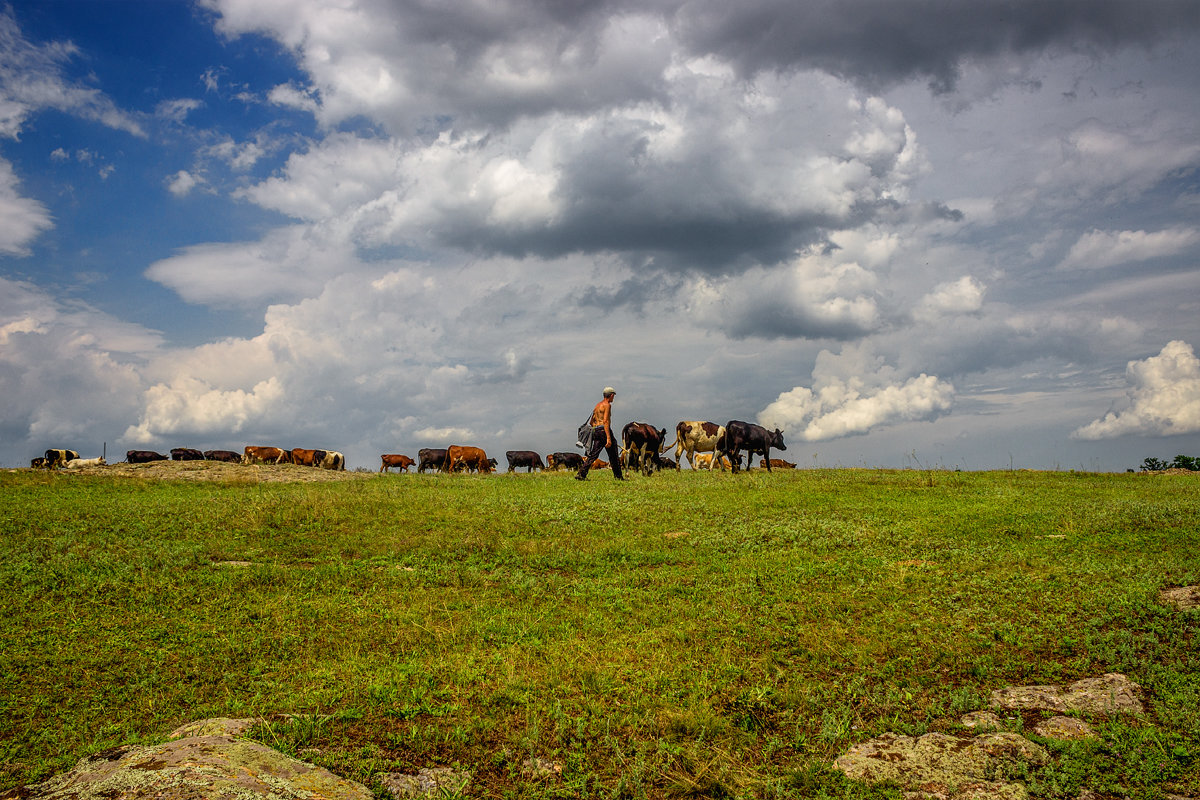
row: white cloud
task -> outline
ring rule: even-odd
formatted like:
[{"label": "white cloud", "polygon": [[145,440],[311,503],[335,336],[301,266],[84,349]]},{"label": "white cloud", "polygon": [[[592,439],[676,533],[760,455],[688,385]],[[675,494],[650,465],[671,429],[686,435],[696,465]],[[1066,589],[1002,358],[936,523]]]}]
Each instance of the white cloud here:
[{"label": "white cloud", "polygon": [[168,436],[204,436],[238,434],[249,426],[262,423],[264,418],[275,412],[284,395],[280,379],[273,376],[253,385],[250,390],[220,390],[199,379],[184,377],[171,384],[154,384],[144,392],[144,406],[139,422],[125,430],[123,438],[136,444],[145,445],[154,443]]},{"label": "white cloud", "polygon": [[934,290],[921,299],[914,313],[915,318],[924,321],[933,321],[942,317],[977,312],[982,308],[985,287],[970,276],[964,276],[956,281],[939,284]]},{"label": "white cloud", "polygon": [[1137,231],[1108,231],[1094,230],[1080,237],[1056,268],[1060,270],[1098,270],[1127,263],[1144,261],[1177,255],[1200,244],[1200,231],[1189,227],[1179,227],[1155,232]]},{"label": "white cloud", "polygon": [[1176,339],[1168,343],[1159,354],[1141,361],[1129,361],[1126,372],[1128,407],[1112,412],[1072,432],[1072,438],[1087,440],[1109,439],[1132,434],[1168,436],[1200,432],[1200,360],[1196,356],[1191,345]]},{"label": "white cloud", "polygon": [[924,373],[904,380],[897,377],[894,369],[885,366],[880,358],[871,355],[868,348],[848,347],[840,357],[823,350],[814,369],[812,389],[800,385],[782,394],[758,414],[758,421],[767,426],[781,428],[787,434],[806,442],[824,441],[847,436],[865,434],[874,429],[908,421],[933,420],[951,410],[956,391],[951,383]]},{"label": "white cloud", "polygon": [[167,189],[174,195],[178,197],[182,197],[187,195],[202,181],[185,170],[181,170],[167,180]]},{"label": "white cloud", "polygon": [[8,161],[0,157],[0,253],[21,256],[29,255],[29,245],[43,232],[53,227],[52,217],[46,207],[36,200],[20,196],[17,190],[19,181]]},{"label": "white cloud", "polygon": [[202,101],[188,98],[161,101],[155,109],[155,115],[161,119],[180,124],[184,122],[189,113],[204,106]]}]

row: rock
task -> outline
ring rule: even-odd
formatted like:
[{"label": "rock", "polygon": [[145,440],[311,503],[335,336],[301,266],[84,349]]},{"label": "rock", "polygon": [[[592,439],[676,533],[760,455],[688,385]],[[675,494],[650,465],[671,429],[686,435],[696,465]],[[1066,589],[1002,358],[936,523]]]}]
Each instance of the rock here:
[{"label": "rock", "polygon": [[224,735],[235,737],[243,735],[261,721],[261,718],[211,718],[188,723],[169,733],[167,738],[171,740],[201,736]]},{"label": "rock", "polygon": [[929,798],[964,800],[968,798],[1001,798],[1005,800],[1024,800],[1028,793],[1022,784],[988,779],[1000,767],[1017,763],[1043,764],[1049,758],[1043,749],[1013,733],[991,733],[970,737],[957,737],[933,732],[918,738],[888,734],[855,746],[835,761],[834,766],[850,778],[871,783],[894,783],[906,790],[906,799]]},{"label": "rock", "polygon": [[470,773],[443,767],[423,768],[415,775],[400,773],[391,773],[383,776],[379,779],[384,788],[396,798],[438,798],[461,793],[470,781]]},{"label": "rock", "polygon": [[1200,586],[1187,586],[1164,589],[1159,593],[1159,599],[1162,603],[1175,606],[1181,610],[1190,610],[1200,607]]},{"label": "rock", "polygon": [[156,746],[123,746],[81,760],[74,769],[39,784],[16,790],[9,797],[42,800],[97,800],[101,798],[120,798],[124,800],[259,800],[371,800],[372,794],[366,787],[290,757],[255,742],[225,734],[211,735],[190,735]]},{"label": "rock", "polygon": [[980,711],[966,714],[961,718],[960,723],[965,727],[974,729],[989,730],[1001,730],[1003,727],[1003,722],[996,714],[990,711]]},{"label": "rock", "polygon": [[1096,735],[1090,725],[1085,722],[1071,717],[1055,716],[1038,723],[1034,728],[1033,732],[1041,737],[1063,740],[1072,740],[1094,738]]},{"label": "rock", "polygon": [[1027,709],[1100,714],[1123,713],[1142,713],[1144,709],[1136,694],[1140,687],[1124,675],[1117,673],[1109,673],[1104,676],[1077,681],[1064,688],[1055,685],[1041,686],[1011,687],[991,692],[991,704],[1004,709]]}]

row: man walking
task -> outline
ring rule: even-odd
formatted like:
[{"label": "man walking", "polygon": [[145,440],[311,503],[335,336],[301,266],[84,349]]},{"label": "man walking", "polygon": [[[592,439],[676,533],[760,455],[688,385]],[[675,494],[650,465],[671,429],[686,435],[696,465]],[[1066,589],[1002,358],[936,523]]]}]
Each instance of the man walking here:
[{"label": "man walking", "polygon": [[592,435],[583,465],[576,476],[576,480],[586,480],[588,471],[595,463],[602,449],[607,453],[614,477],[618,480],[624,480],[621,469],[620,450],[612,431],[611,422],[611,406],[615,396],[615,389],[611,387],[604,387],[602,400],[597,403],[593,410],[590,422],[592,429]]}]

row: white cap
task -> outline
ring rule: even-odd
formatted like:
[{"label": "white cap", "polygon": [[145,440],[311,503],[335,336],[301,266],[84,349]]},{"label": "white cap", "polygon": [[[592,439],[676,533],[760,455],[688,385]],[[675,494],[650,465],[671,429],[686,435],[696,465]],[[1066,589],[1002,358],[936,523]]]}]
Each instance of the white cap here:
[{"label": "white cap", "polygon": [[602,394],[615,394],[615,389],[610,386],[606,386],[603,390]]}]

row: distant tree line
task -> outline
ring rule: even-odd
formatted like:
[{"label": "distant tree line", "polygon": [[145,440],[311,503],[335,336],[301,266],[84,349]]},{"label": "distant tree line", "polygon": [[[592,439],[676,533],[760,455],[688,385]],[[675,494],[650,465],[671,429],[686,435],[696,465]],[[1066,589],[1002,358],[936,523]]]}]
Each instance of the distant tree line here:
[{"label": "distant tree line", "polygon": [[1183,455],[1176,455],[1173,461],[1167,461],[1152,457],[1145,458],[1141,466],[1141,471],[1161,471],[1169,469],[1183,469],[1191,471],[1200,471],[1200,457],[1191,457]]}]

